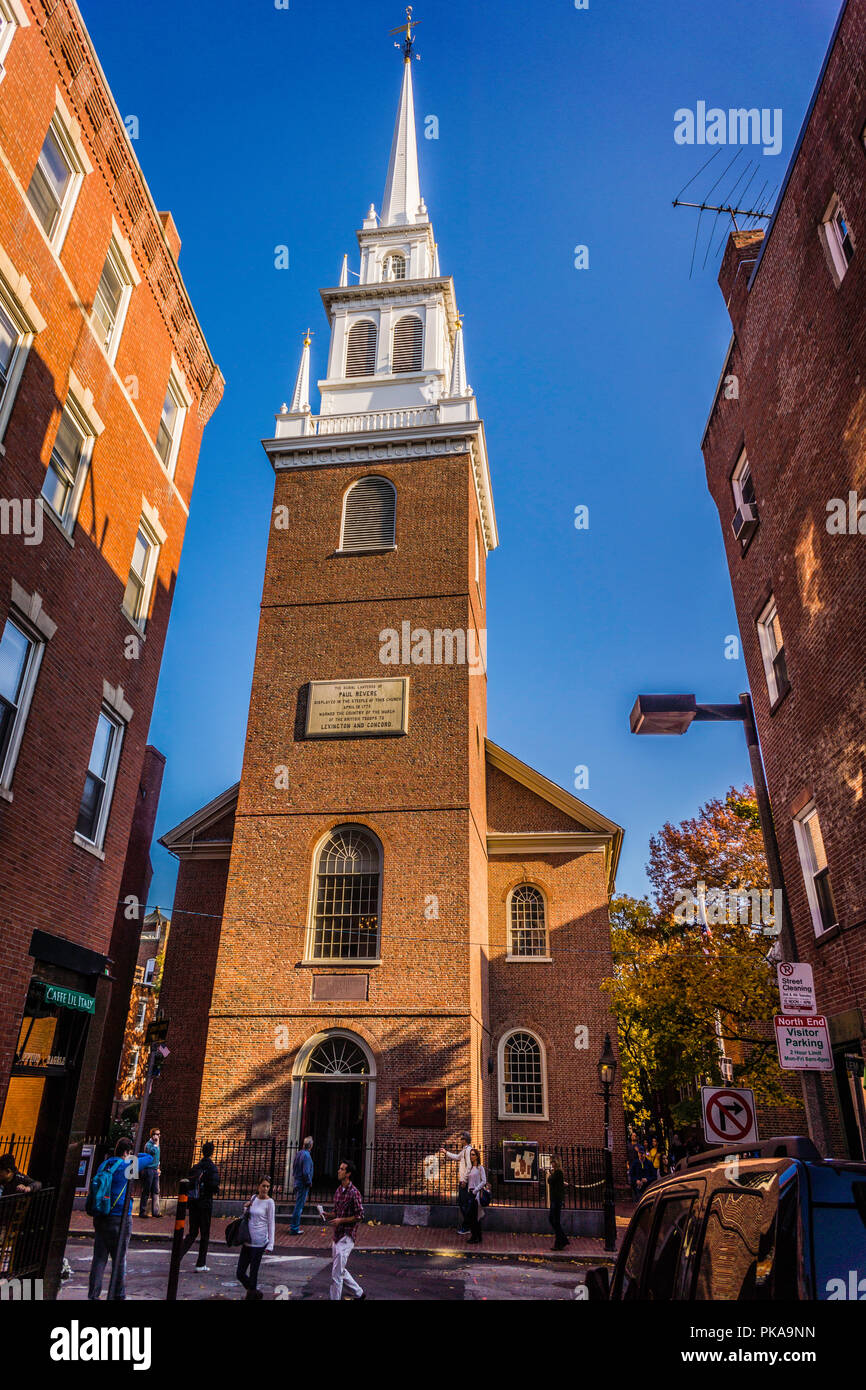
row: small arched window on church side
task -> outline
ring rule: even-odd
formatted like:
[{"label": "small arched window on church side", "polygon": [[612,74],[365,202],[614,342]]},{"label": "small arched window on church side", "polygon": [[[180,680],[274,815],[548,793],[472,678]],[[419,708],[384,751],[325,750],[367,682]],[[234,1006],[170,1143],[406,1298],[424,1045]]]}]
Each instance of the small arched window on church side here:
[{"label": "small arched window on church side", "polygon": [[543,1047],[538,1038],[527,1030],[521,1028],[505,1036],[500,1044],[500,1118],[524,1118],[547,1119],[546,1071]]},{"label": "small arched window on church side", "polygon": [[396,374],[421,371],[423,359],[423,324],[421,318],[412,314],[403,316],[397,323],[394,329],[393,342],[392,372]]},{"label": "small arched window on church side", "polygon": [[381,891],[381,846],[377,838],[363,826],[344,825],[333,829],[319,850],[315,867],[310,958],[318,960],[370,960],[378,958]]},{"label": "small arched window on church side", "polygon": [[361,377],[374,375],[376,369],[377,331],[375,323],[371,320],[361,320],[354,323],[349,331],[348,338],[346,366],[346,377]]},{"label": "small arched window on church side", "polygon": [[344,498],[340,545],[340,552],[372,553],[395,548],[396,504],[396,490],[388,479],[377,476],[369,476],[361,479],[347,490]]},{"label": "small arched window on church side", "polygon": [[510,958],[544,958],[549,957],[545,902],[542,892],[535,885],[522,884],[513,889],[510,897],[508,954]]},{"label": "small arched window on church side", "polygon": [[388,281],[406,280],[406,258],[400,253],[392,253],[386,257],[384,264],[384,279]]}]

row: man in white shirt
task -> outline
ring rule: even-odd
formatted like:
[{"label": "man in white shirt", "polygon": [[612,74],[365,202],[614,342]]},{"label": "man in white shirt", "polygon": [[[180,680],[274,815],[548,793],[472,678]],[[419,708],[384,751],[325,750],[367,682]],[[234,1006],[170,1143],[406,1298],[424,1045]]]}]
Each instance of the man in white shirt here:
[{"label": "man in white shirt", "polygon": [[460,1213],[460,1224],[458,1228],[458,1234],[469,1236],[470,1232],[466,1227],[466,1221],[469,1203],[468,1177],[472,1165],[470,1156],[472,1147],[471,1134],[465,1130],[461,1135],[464,1146],[459,1153],[452,1153],[443,1148],[440,1152],[445,1157],[458,1163],[458,1206]]}]

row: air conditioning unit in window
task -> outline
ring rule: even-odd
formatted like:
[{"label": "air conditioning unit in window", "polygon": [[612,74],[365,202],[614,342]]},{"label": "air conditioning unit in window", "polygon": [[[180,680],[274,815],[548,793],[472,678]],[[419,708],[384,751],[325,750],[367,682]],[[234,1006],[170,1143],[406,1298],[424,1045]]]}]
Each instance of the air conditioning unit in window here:
[{"label": "air conditioning unit in window", "polygon": [[736,512],[732,520],[732,527],[735,538],[743,542],[747,541],[757,528],[759,519],[756,504],[743,503]]}]

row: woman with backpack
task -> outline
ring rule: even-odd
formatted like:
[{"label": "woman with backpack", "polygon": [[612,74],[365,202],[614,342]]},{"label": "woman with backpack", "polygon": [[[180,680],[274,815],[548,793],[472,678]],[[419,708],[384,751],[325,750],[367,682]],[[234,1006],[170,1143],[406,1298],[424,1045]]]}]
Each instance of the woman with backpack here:
[{"label": "woman with backpack", "polygon": [[142,1153],[135,1158],[133,1140],[121,1137],[117,1142],[113,1156],[103,1161],[91,1180],[85,1210],[92,1216],[94,1228],[94,1247],[89,1281],[88,1300],[95,1301],[100,1299],[103,1277],[109,1258],[112,1262],[112,1285],[117,1271],[116,1288],[113,1297],[119,1300],[125,1299],[126,1253],[132,1226],[132,1203],[128,1203],[125,1222],[123,1216],[126,1194],[130,1182],[142,1172],[156,1164],[152,1154]]},{"label": "woman with backpack", "polygon": [[264,1176],[258,1183],[257,1192],[246,1205],[245,1210],[249,1228],[249,1240],[242,1245],[237,1268],[236,1276],[246,1290],[246,1300],[262,1299],[264,1295],[257,1287],[259,1269],[265,1251],[273,1251],[275,1239],[275,1204],[270,1195],[270,1178]]},{"label": "woman with backpack", "polygon": [[202,1159],[192,1167],[190,1174],[188,1198],[189,1228],[181,1246],[181,1260],[200,1235],[199,1251],[195,1267],[196,1272],[210,1272],[206,1262],[213,1205],[213,1199],[219,1189],[219,1172],[212,1160],[215,1145],[209,1140],[202,1145]]}]

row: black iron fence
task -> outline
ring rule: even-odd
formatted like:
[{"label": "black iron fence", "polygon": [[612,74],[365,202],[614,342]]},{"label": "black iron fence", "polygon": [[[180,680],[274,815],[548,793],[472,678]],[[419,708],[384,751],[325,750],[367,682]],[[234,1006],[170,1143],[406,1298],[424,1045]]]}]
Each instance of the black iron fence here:
[{"label": "black iron fence", "polygon": [[[338,1149],[319,1144],[313,1148],[314,1181],[310,1202],[331,1202],[337,1183],[337,1169],[342,1159],[349,1158],[356,1164],[356,1182],[368,1204],[456,1205],[459,1183],[458,1164],[431,1147],[411,1142],[385,1141],[370,1146],[343,1144]],[[219,1172],[219,1198],[226,1200],[245,1200],[253,1195],[262,1176],[270,1178],[271,1193],[278,1205],[293,1202],[292,1165],[297,1152],[283,1140],[249,1140],[215,1139],[213,1158]],[[545,1147],[560,1160],[565,1180],[565,1207],[586,1210],[601,1209],[604,1178],[604,1154],[601,1148],[570,1145]],[[516,1181],[504,1170],[501,1144],[481,1152],[494,1204],[515,1207],[545,1207],[548,1202],[545,1164],[530,1180]],[[173,1146],[170,1141],[161,1148],[160,1192],[163,1198],[174,1197],[200,1151],[200,1146]],[[106,1140],[91,1140],[96,1146],[93,1170],[111,1150]]]},{"label": "black iron fence", "polygon": [[13,1133],[6,1136],[0,1136],[0,1154],[6,1154],[11,1152],[14,1156],[19,1170],[26,1173],[32,1147],[33,1140],[32,1136],[17,1135]]},{"label": "black iron fence", "polygon": [[42,1277],[51,1229],[56,1189],[44,1187],[37,1190],[0,1196],[0,1277],[5,1280],[24,1277]]}]

